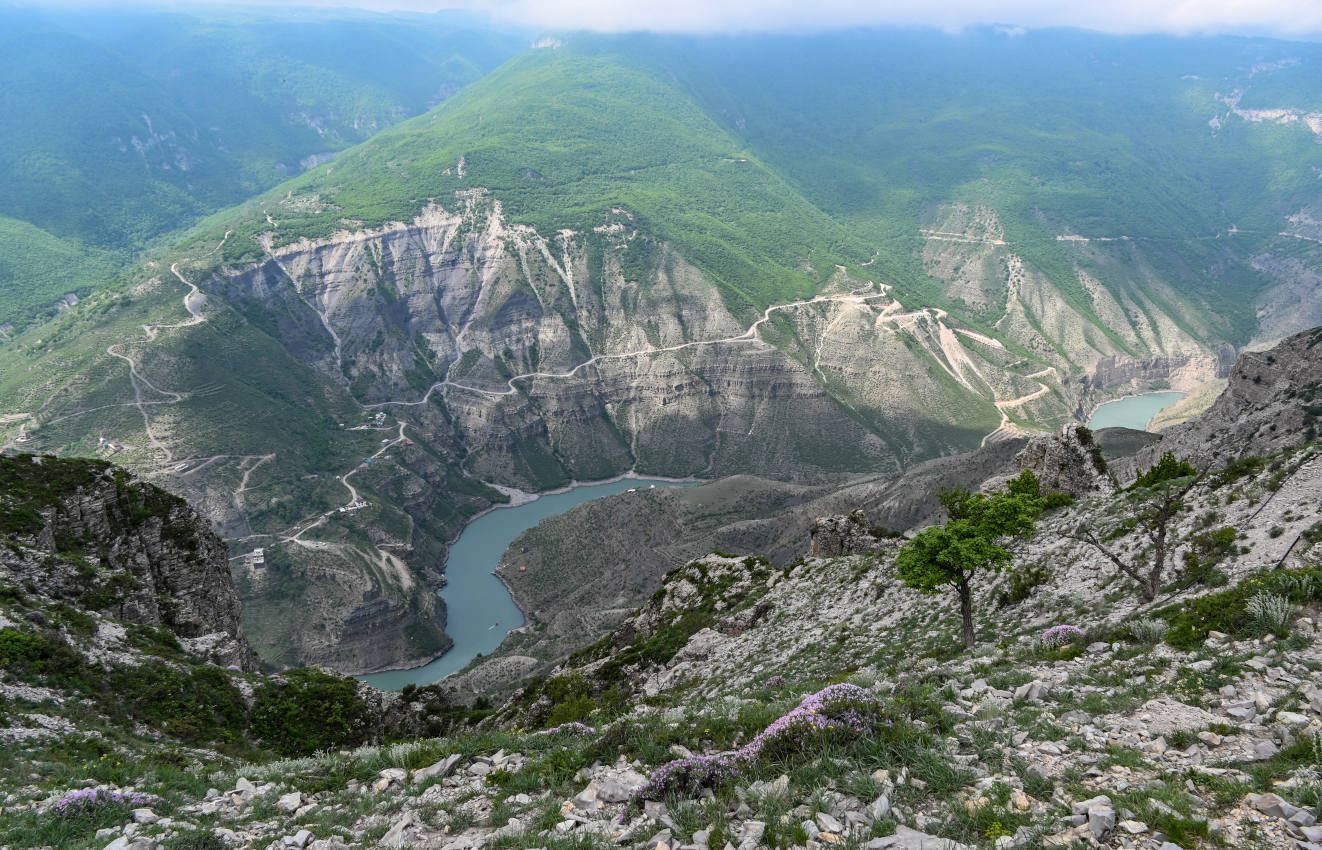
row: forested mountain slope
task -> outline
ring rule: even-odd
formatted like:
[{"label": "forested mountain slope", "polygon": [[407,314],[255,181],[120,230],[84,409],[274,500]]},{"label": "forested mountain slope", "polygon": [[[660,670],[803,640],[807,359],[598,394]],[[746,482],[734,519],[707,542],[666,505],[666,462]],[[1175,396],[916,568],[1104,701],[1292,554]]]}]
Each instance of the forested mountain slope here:
[{"label": "forested mountain slope", "polygon": [[[744,472],[799,479],[904,469],[922,460],[1070,420],[1101,397],[1168,384],[1183,390],[1227,372],[1236,346],[1289,331],[1320,307],[1316,278],[1320,106],[1307,82],[1321,55],[1312,45],[1226,39],[1122,39],[1062,31],[1028,35],[880,32],[803,38],[566,37],[521,54],[437,107],[205,223],[101,295],[4,345],[0,359],[8,438],[59,452],[93,453],[108,439],[118,459],[194,498],[236,543],[265,547],[276,569],[244,587],[253,643],[279,661],[318,659],[356,670],[422,657],[442,646],[426,603],[448,541],[474,513],[503,498],[490,484],[536,490],[630,471],[708,477]],[[1259,312],[1291,293],[1289,313]]]},{"label": "forested mountain slope", "polygon": [[49,308],[62,293],[97,288],[152,239],[195,223],[200,217],[258,193],[390,125],[437,104],[526,46],[525,36],[497,32],[460,16],[397,17],[350,11],[134,11],[0,8],[0,109],[13,118],[0,127],[0,214],[35,228],[59,249],[30,252],[31,236],[12,225],[0,226],[0,251],[10,259],[0,271],[0,323],[17,323]]}]

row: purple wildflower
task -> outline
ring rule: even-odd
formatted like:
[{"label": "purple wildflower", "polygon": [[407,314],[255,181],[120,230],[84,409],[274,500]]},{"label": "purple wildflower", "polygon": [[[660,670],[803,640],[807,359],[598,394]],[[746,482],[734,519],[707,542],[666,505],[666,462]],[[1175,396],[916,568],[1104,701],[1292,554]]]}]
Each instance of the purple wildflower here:
[{"label": "purple wildflower", "polygon": [[732,753],[682,758],[660,765],[634,794],[637,801],[662,798],[668,793],[691,795],[706,787],[718,787],[732,783],[759,760],[783,754],[798,753],[832,738],[851,738],[874,731],[880,722],[877,698],[866,689],[848,682],[829,686],[805,698],[797,707],[768,726],[745,746]]},{"label": "purple wildflower", "polygon": [[1072,625],[1057,625],[1046,630],[1039,638],[1042,645],[1052,648],[1057,648],[1076,642],[1081,643],[1085,635],[1082,629]]},{"label": "purple wildflower", "polygon": [[136,791],[122,792],[101,788],[90,788],[71,791],[53,805],[52,809],[57,815],[67,818],[76,818],[89,814],[98,809],[110,806],[121,806],[132,808],[155,806],[164,802],[160,797]]}]

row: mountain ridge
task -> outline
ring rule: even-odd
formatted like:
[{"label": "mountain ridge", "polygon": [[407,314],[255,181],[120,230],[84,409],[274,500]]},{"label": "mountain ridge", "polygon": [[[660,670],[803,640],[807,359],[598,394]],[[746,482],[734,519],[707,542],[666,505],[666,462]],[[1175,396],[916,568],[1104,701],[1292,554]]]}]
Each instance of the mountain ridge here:
[{"label": "mountain ridge", "polygon": [[[411,659],[442,646],[428,589],[438,583],[446,545],[469,517],[503,499],[489,484],[535,490],[635,471],[679,476],[754,473],[806,478],[839,472],[896,471],[928,458],[1068,421],[1090,404],[1164,381],[1188,390],[1228,369],[1227,346],[1244,338],[1252,292],[1272,291],[1251,265],[1287,270],[1270,235],[1239,233],[1225,243],[1191,230],[1172,248],[1167,229],[1202,220],[1178,215],[1150,240],[1088,228],[1025,213],[1022,174],[994,157],[977,166],[986,173],[956,191],[942,174],[927,181],[937,194],[920,205],[906,201],[922,184],[827,214],[772,163],[798,150],[737,136],[738,124],[656,69],[668,50],[693,49],[695,74],[710,63],[711,45],[674,41],[632,60],[619,58],[629,39],[534,49],[445,103],[240,208],[212,217],[186,240],[62,317],[4,345],[0,390],[10,407],[5,437],[48,450],[92,452],[94,435],[124,448],[118,458],[202,503],[232,541],[277,551],[286,587],[325,586],[308,576],[334,574],[341,589],[294,617],[274,587],[250,593],[254,640],[281,659],[324,658],[351,670],[371,669],[383,656],[360,644],[337,646],[349,619],[387,606],[380,624]],[[1288,183],[1307,160],[1306,127],[1251,124],[1235,116],[1233,128],[1263,134]],[[1093,204],[1129,203],[1100,193],[1093,177],[1073,185],[1067,168],[1050,197],[1068,197],[1072,185]],[[1245,151],[1230,123],[1199,145],[1228,145],[1205,168]],[[902,232],[910,253],[858,250],[886,228]],[[1187,87],[1200,99],[1209,83],[1160,77],[1156,100]],[[181,280],[206,321],[180,323]],[[1300,260],[1313,250],[1306,240],[1279,237]],[[1236,326],[1211,307],[1237,297]],[[819,63],[830,39],[799,42]],[[868,185],[897,170],[892,150]],[[743,81],[725,96],[754,100]],[[329,639],[310,625],[319,617],[332,623]],[[1191,48],[1203,63],[1218,41]],[[1239,204],[1260,203],[1256,187]]]}]

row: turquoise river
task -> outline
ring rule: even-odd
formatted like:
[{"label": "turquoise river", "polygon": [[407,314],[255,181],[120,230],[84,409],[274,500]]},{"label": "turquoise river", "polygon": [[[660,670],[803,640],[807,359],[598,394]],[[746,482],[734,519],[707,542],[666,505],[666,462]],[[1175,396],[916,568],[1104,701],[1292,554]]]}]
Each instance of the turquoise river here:
[{"label": "turquoise river", "polygon": [[[487,654],[496,649],[509,631],[523,625],[525,619],[493,571],[517,534],[538,524],[542,519],[564,513],[577,504],[639,487],[684,485],[693,483],[641,478],[579,485],[564,491],[544,495],[526,504],[497,508],[468,524],[450,550],[446,569],[447,585],[440,593],[447,606],[447,632],[454,640],[454,646],[446,653],[423,667],[367,675],[359,678],[379,688],[394,690],[409,684],[429,684],[466,666],[479,654]],[[1184,396],[1176,391],[1136,395],[1099,406],[1088,423],[1094,429],[1119,426],[1142,430],[1154,415]]]},{"label": "turquoise river", "polygon": [[543,519],[563,513],[580,503],[638,488],[657,486],[690,486],[694,483],[657,479],[632,478],[601,483],[577,485],[568,490],[542,495],[535,500],[521,505],[496,508],[468,524],[450,549],[445,572],[448,584],[439,592],[447,607],[446,631],[454,640],[453,648],[425,666],[361,676],[362,680],[380,689],[397,690],[409,684],[429,684],[463,668],[479,654],[488,654],[500,644],[508,632],[523,625],[524,619],[504,585],[493,573],[502,556],[519,533],[537,525]]},{"label": "turquoise river", "polygon": [[1089,427],[1094,430],[1109,427],[1122,427],[1145,431],[1147,424],[1157,413],[1182,399],[1185,393],[1177,392],[1155,392],[1132,396],[1100,405],[1094,412],[1089,422]]}]

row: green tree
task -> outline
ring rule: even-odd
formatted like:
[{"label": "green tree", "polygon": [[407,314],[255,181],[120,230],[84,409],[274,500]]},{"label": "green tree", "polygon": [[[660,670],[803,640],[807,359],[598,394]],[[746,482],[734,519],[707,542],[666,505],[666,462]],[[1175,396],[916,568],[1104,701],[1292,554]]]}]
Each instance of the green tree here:
[{"label": "green tree", "polygon": [[987,495],[962,489],[943,491],[939,497],[950,518],[944,525],[927,528],[902,547],[896,561],[899,578],[908,586],[925,593],[938,593],[952,588],[959,598],[964,644],[968,649],[976,644],[973,616],[972,593],[973,580],[979,572],[998,572],[1013,556],[1000,542],[1011,537],[1026,537],[1033,533],[1035,520],[1044,508],[1037,480],[1030,470],[1008,483],[1008,491]]}]

